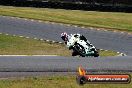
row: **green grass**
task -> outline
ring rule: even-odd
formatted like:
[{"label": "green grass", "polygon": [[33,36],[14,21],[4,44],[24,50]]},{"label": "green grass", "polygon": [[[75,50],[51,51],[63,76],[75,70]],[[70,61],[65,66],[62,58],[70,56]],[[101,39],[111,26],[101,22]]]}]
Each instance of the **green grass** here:
[{"label": "green grass", "polygon": [[35,8],[19,7],[14,7],[0,6],[0,15],[11,16],[26,18],[30,18],[38,20],[49,21],[62,23],[71,24],[82,26],[85,26],[90,27],[88,26],[103,28],[114,29],[126,31],[132,32],[132,13],[128,13],[112,12],[105,12],[89,11],[72,10],[55,9],[41,8]]},{"label": "green grass", "polygon": [[[0,37],[0,55],[35,55],[33,54],[38,55],[52,55],[67,56],[71,56],[71,51],[68,50],[65,46],[66,45],[61,44],[51,43],[43,41],[32,39],[21,38],[16,36],[14,37],[10,35],[6,36],[8,35],[1,34]],[[112,51],[100,51],[100,55],[103,56],[113,56],[117,55],[117,53]]]},{"label": "green grass", "polygon": [[[66,56],[70,55],[70,51],[65,48],[64,45],[59,44],[55,44],[42,41],[38,40],[30,39],[23,38],[10,36],[11,35],[6,36],[8,35],[0,35],[0,54],[2,55],[6,54],[7,55],[13,55],[11,54],[16,55],[35,55],[33,54],[38,55],[55,55]],[[63,51],[66,53],[61,52]]]},{"label": "green grass", "polygon": [[106,51],[104,50],[100,50],[102,51],[99,51],[100,56],[112,56],[119,55],[115,52],[110,50]]},{"label": "green grass", "polygon": [[79,86],[76,82],[76,77],[74,76],[46,76],[44,77],[32,77],[22,78],[2,79],[0,81],[0,88],[132,88],[132,83],[128,84],[86,84],[83,86]]}]

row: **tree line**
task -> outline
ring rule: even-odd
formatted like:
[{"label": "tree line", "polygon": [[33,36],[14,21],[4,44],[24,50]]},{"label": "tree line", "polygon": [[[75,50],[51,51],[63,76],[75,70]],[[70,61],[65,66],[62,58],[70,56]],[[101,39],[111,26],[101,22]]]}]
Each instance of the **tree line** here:
[{"label": "tree line", "polygon": [[40,7],[44,8],[42,7],[51,8],[55,8],[70,9],[75,9],[90,10],[94,10],[109,11],[119,11],[128,12],[132,12],[131,10],[132,8],[132,0],[0,0],[0,5],[16,6],[31,7]]}]

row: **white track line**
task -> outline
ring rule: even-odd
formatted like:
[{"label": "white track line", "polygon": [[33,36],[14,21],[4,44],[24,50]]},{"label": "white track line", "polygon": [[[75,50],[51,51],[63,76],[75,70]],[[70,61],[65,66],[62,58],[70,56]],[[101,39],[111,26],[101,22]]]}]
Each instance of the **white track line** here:
[{"label": "white track line", "polygon": [[95,28],[89,27],[89,29],[93,29]]},{"label": "white track line", "polygon": [[119,54],[121,52],[116,52]]},{"label": "white track line", "polygon": [[99,50],[103,50],[105,49],[101,49]]},{"label": "white track line", "polygon": [[26,37],[27,39],[31,37]]},{"label": "white track line", "polygon": [[85,28],[83,25],[81,28]]},{"label": "white track line", "polygon": [[29,19],[23,19],[27,21]]},{"label": "white track line", "polygon": [[41,23],[43,21],[39,20],[37,21]]},{"label": "white track line", "polygon": [[33,38],[36,40],[37,40],[37,38]]},{"label": "white track line", "polygon": [[67,24],[67,26],[72,26],[68,24]]},{"label": "white track line", "polygon": [[22,38],[23,37],[25,36],[18,36]]},{"label": "white track line", "polygon": [[[63,24],[61,22],[59,25],[63,26]],[[67,24],[67,26],[68,26],[68,25]]]},{"label": "white track line", "polygon": [[43,41],[43,39],[39,39],[42,41]]},{"label": "white track line", "polygon": [[32,22],[36,20],[31,19]]},{"label": "white track line", "polygon": [[128,35],[132,35],[132,33],[128,33]]},{"label": "white track line", "polygon": [[77,25],[73,26],[77,28],[78,26]]},{"label": "white track line", "polygon": [[49,42],[51,40],[46,40],[46,42]]},{"label": "white track line", "polygon": [[124,32],[121,32],[122,35]]}]

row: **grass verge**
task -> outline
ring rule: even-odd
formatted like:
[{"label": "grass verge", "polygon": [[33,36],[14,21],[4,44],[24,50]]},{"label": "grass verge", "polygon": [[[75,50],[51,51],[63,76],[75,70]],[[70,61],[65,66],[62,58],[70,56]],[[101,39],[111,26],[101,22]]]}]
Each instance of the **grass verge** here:
[{"label": "grass verge", "polygon": [[[52,55],[67,56],[71,56],[71,51],[68,50],[65,46],[66,45],[53,43],[37,40],[33,39],[22,38],[15,36],[15,37],[10,35],[6,36],[8,35],[1,34],[0,37],[0,55]],[[103,56],[113,56],[117,55],[117,53],[112,51],[100,51],[100,55]]]},{"label": "grass verge", "polygon": [[[6,36],[8,35],[0,35],[0,54],[3,55],[13,55],[11,54],[16,55],[55,55],[66,56],[70,55],[69,49],[68,51],[64,46],[64,45],[52,43],[47,42],[33,39],[31,39],[16,37],[16,36],[14,37],[10,35]],[[63,53],[64,52],[66,53]]]},{"label": "grass verge", "polygon": [[128,84],[86,84],[83,86],[79,86],[76,82],[75,76],[47,76],[43,77],[33,77],[23,78],[7,79],[0,80],[0,88],[132,88],[132,83]]},{"label": "grass verge", "polygon": [[26,18],[29,18],[38,20],[49,21],[62,23],[71,24],[82,26],[88,26],[103,28],[107,28],[111,30],[114,29],[126,31],[132,32],[132,13],[128,13],[110,12],[105,12],[89,11],[71,10],[56,9],[40,8],[36,8],[18,7],[0,6],[0,15],[11,16]]}]

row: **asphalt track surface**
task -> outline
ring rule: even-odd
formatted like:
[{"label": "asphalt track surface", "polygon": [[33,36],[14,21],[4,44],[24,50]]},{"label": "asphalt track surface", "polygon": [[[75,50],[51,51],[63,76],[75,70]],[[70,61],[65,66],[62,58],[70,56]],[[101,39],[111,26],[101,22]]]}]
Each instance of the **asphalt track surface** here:
[{"label": "asphalt track surface", "polygon": [[84,67],[88,74],[89,73],[97,73],[104,72],[102,73],[119,72],[132,72],[132,67],[131,62],[132,64],[132,60],[131,56],[126,56],[110,57],[92,58],[94,57],[86,58],[69,57],[53,56],[18,56],[1,56],[0,59],[0,78],[12,77],[35,76],[55,75],[66,75],[77,74],[78,68],[79,66]]},{"label": "asphalt track surface", "polygon": [[69,57],[62,57],[58,56],[50,57],[45,56],[41,57],[30,56],[22,57],[4,57],[0,56],[0,72],[48,72],[75,72],[80,65],[85,68],[89,71],[127,71],[131,72],[132,70],[132,35],[131,35],[127,33],[116,32],[104,31],[99,31],[91,29],[77,27],[71,26],[61,25],[56,23],[54,24],[27,20],[14,18],[8,17],[4,17],[0,16],[0,33],[7,33],[11,35],[25,36],[28,37],[33,38],[46,39],[58,41],[62,41],[60,37],[60,34],[65,31],[65,32],[70,33],[78,33],[82,34],[87,37],[89,41],[95,45],[98,48],[117,51],[127,54],[127,56],[119,57],[107,57],[93,58],[89,58]]},{"label": "asphalt track surface", "polygon": [[24,36],[34,38],[34,37],[39,38],[53,40],[58,41],[62,41],[60,37],[60,34],[65,31],[66,32],[70,34],[71,33],[78,33],[82,34],[93,44],[98,48],[100,49],[104,49],[118,51],[132,56],[132,35],[128,35],[127,33],[122,33],[106,31],[89,30],[86,28],[82,28],[71,26],[62,25],[58,24],[54,24],[41,22],[28,20],[14,18],[8,17],[1,17],[0,15],[0,32],[2,33],[6,33],[14,35]]}]

